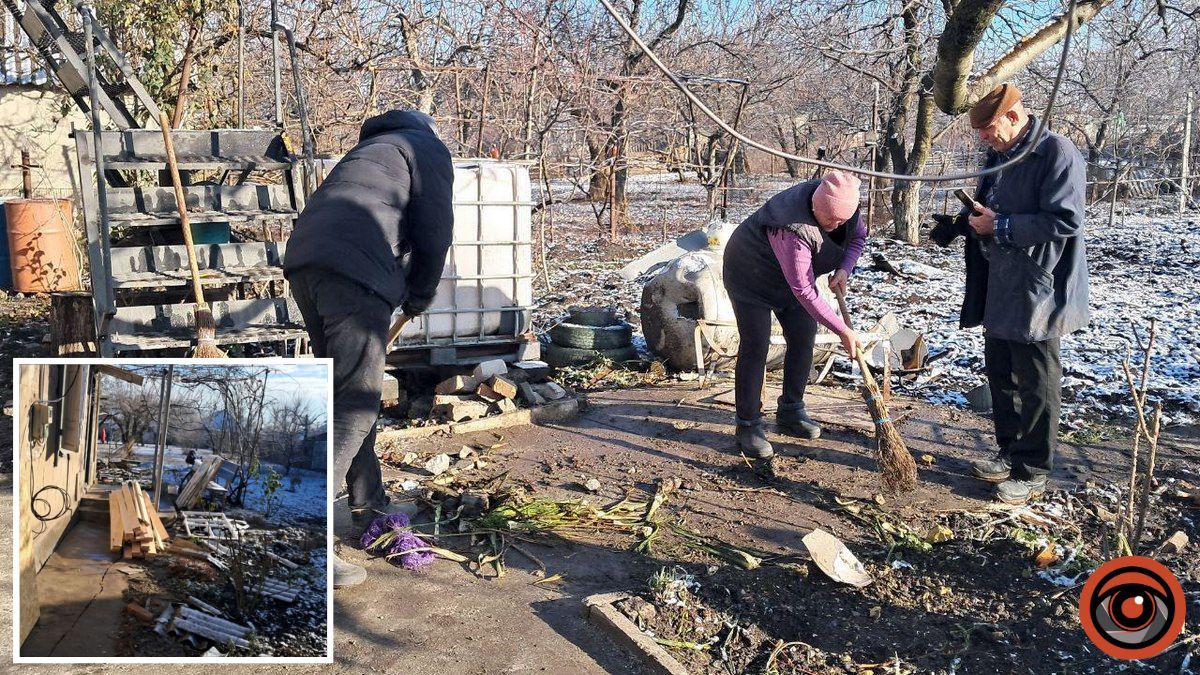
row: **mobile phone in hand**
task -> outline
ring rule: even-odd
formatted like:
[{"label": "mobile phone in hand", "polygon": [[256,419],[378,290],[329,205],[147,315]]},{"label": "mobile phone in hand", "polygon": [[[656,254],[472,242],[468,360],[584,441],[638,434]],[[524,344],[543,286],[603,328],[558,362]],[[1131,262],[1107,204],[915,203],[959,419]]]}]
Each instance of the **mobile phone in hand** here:
[{"label": "mobile phone in hand", "polygon": [[970,210],[973,215],[981,215],[981,213],[977,210],[975,201],[962,189],[961,188],[954,190],[954,195],[963,203],[966,208]]}]

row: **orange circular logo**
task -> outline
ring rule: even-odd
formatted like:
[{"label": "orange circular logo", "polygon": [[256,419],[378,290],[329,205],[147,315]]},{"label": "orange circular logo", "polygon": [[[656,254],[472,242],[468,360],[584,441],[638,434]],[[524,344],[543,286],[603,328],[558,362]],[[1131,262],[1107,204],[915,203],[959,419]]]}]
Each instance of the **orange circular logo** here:
[{"label": "orange circular logo", "polygon": [[1186,604],[1181,585],[1167,567],[1152,559],[1140,556],[1127,556],[1110,561],[1100,566],[1086,581],[1080,598],[1079,615],[1084,631],[1095,645],[1108,655],[1118,659],[1129,660],[1153,657],[1171,645],[1180,633],[1184,624]]}]

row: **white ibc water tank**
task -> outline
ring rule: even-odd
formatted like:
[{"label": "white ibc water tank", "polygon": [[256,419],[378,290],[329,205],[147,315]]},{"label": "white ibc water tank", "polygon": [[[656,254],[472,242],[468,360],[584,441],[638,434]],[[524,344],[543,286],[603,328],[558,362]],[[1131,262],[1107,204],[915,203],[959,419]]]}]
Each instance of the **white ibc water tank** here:
[{"label": "white ibc water tank", "polygon": [[[433,346],[465,346],[475,344],[512,342],[529,330],[531,321],[533,267],[532,252],[532,196],[528,165],[523,163],[471,159],[455,162],[453,241],[433,303],[425,313],[407,324],[400,335],[399,348]],[[336,160],[322,160],[326,175]]]},{"label": "white ibc water tank", "polygon": [[454,190],[454,237],[435,299],[427,312],[416,321],[410,323],[401,334],[400,345],[452,341],[456,343],[514,338],[529,329],[533,273],[532,250],[532,197],[528,167],[521,163],[472,161],[456,163]]}]

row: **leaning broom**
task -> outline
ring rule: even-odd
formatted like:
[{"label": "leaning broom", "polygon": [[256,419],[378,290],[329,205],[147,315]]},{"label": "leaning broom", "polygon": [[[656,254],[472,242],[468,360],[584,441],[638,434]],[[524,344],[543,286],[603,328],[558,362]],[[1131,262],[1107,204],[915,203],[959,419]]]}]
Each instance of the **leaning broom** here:
[{"label": "leaning broom", "polygon": [[[917,472],[915,462],[904,441],[892,421],[881,393],[868,366],[862,349],[857,349],[857,359],[863,378],[861,392],[873,419],[877,444],[876,452],[885,490],[893,493],[911,491],[916,485]],[[851,327],[851,320],[843,292],[838,292],[837,297],[839,308],[846,324]]]},{"label": "leaning broom", "polygon": [[195,301],[194,320],[197,331],[197,345],[192,355],[196,358],[224,358],[227,354],[216,346],[216,323],[210,307],[204,298],[182,183],[180,177],[170,129],[170,121],[166,114],[162,112],[160,120],[166,155],[184,240],[187,251],[190,275]]}]

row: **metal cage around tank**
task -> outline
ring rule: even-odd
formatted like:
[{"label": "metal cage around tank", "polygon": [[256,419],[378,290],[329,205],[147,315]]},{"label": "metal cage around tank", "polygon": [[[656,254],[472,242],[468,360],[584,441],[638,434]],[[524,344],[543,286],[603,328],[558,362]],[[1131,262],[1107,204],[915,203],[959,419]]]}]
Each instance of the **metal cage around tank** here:
[{"label": "metal cage around tank", "polygon": [[528,163],[484,160],[462,160],[455,163],[454,209],[455,221],[453,239],[434,301],[425,313],[408,324],[401,333],[388,360],[395,364],[422,362],[434,365],[465,365],[488,358],[515,360],[537,358],[538,344],[531,334],[533,266],[532,198]]}]

